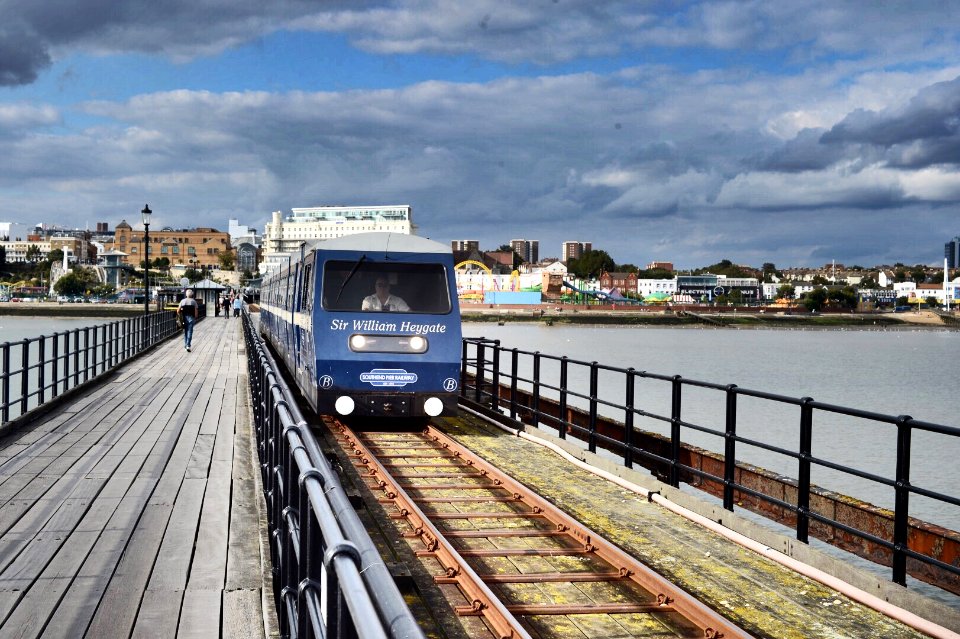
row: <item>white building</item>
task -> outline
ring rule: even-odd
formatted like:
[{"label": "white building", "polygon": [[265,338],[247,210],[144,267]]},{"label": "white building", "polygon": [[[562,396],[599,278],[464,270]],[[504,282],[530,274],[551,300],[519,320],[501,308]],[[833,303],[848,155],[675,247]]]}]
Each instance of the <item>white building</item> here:
[{"label": "white building", "polygon": [[665,293],[673,296],[677,291],[677,280],[674,278],[670,279],[637,279],[637,292],[642,299],[655,293]]},{"label": "white building", "polygon": [[260,269],[262,273],[273,269],[275,265],[287,263],[282,257],[299,250],[301,245],[363,232],[389,232],[413,235],[415,228],[412,219],[412,207],[408,205],[371,205],[367,206],[326,206],[292,209],[292,214],[284,218],[281,211],[272,213],[272,222],[266,225],[264,235],[264,256]]}]

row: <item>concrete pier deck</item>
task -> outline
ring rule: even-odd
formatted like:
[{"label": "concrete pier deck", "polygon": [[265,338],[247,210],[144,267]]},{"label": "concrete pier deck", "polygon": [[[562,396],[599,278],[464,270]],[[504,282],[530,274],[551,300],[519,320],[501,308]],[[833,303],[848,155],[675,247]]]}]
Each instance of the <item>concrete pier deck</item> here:
[{"label": "concrete pier deck", "polygon": [[261,544],[263,524],[259,479],[253,456],[244,345],[239,320],[210,317],[196,325],[192,353],[184,350],[181,336],[174,337],[85,388],[33,422],[2,435],[0,453],[0,637],[206,637],[261,638],[270,635],[275,625],[269,582],[269,549]]}]

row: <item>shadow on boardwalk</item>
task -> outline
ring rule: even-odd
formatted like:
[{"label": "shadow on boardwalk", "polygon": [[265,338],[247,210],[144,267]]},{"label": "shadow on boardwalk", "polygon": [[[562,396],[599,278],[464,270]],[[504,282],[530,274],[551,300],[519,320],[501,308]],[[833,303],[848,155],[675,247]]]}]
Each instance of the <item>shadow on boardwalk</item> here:
[{"label": "shadow on boardwalk", "polygon": [[179,335],[106,377],[105,381],[0,441],[0,637],[264,637],[264,556],[261,552],[261,500],[257,474],[252,460],[248,389],[240,321],[210,317],[196,326],[192,353],[186,353]]}]

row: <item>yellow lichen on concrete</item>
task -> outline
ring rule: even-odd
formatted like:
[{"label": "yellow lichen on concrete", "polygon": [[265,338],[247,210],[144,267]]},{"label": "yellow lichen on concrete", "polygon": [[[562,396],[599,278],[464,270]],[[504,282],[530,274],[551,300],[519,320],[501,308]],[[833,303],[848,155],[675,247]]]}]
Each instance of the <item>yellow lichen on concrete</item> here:
[{"label": "yellow lichen on concrete", "polygon": [[[703,601],[707,605],[756,636],[782,639],[881,637],[900,639],[917,639],[923,635],[830,589],[737,545],[614,484],[567,463],[552,452],[520,438],[509,436],[470,417],[442,420],[443,429],[461,443],[562,508],[591,529],[599,533]],[[619,636],[657,636],[624,634]]]}]

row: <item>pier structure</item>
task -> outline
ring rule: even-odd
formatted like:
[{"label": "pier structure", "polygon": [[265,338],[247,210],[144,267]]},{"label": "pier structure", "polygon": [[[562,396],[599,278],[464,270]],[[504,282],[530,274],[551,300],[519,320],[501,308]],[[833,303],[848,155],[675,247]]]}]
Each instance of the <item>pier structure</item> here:
[{"label": "pier structure", "polygon": [[[327,597],[311,597],[325,588],[337,556],[357,563],[363,579],[387,565],[427,635],[458,637],[475,636],[443,603],[442,584],[423,561],[424,552],[401,529],[374,487],[353,466],[350,454],[334,452],[334,439],[318,424],[279,422],[276,436],[254,424],[258,412],[270,421],[288,409],[291,399],[270,379],[252,402],[247,366],[251,351],[237,320],[210,319],[197,324],[192,354],[175,338],[161,343],[58,399],[52,408],[0,431],[0,636],[71,637],[233,637],[313,636],[309,619]],[[602,456],[554,438],[551,450],[487,422],[467,408],[461,417],[437,420],[447,434],[485,458],[676,583],[755,637],[958,637],[960,613],[939,603],[913,610],[912,625],[893,618],[824,583],[769,560],[764,553],[786,553],[767,538],[765,550],[751,549],[663,507],[663,500],[692,505],[698,500],[637,470],[615,469]],[[384,556],[372,557],[338,537],[335,554],[321,563],[303,552],[321,534],[303,513],[316,510],[319,527],[329,525],[319,494],[341,489],[320,469],[293,472],[290,461],[320,452],[305,437],[309,425],[316,432],[325,456],[340,463],[345,487]],[[292,589],[274,578],[285,573],[273,560],[295,556],[326,581],[290,574]],[[333,604],[336,615],[322,615],[334,628],[330,636],[351,636],[350,605]],[[648,489],[638,492],[583,471],[583,460]],[[278,482],[265,488],[273,500],[292,491],[301,507],[264,504],[262,477]],[[709,505],[705,519],[735,520],[737,515]],[[297,626],[285,625],[282,617],[298,607],[302,613]],[[613,624],[627,632],[650,632],[614,617]],[[591,636],[592,621],[562,636]],[[385,619],[383,636],[412,636],[396,634]],[[882,588],[866,593],[883,600]],[[294,444],[285,453],[281,439]]]},{"label": "pier structure", "polygon": [[269,583],[269,556],[264,553],[261,499],[251,436],[244,345],[238,322],[210,319],[197,324],[192,352],[186,352],[180,339],[171,338],[59,399],[54,409],[23,424],[6,424],[0,444],[0,637],[219,637],[259,639],[269,635],[274,615],[269,595],[264,599],[264,582]]}]

